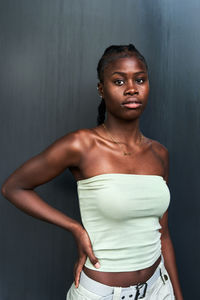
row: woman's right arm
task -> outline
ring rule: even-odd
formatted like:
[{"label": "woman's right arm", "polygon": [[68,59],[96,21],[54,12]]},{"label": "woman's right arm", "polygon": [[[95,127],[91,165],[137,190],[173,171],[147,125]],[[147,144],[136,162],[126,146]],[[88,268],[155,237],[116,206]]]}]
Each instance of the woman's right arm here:
[{"label": "woman's right arm", "polygon": [[52,223],[75,233],[80,224],[52,207],[42,200],[34,190],[36,187],[49,181],[64,171],[68,166],[78,166],[81,158],[80,144],[81,142],[78,138],[78,133],[70,133],[55,142],[42,152],[26,162],[10,175],[2,186],[2,195],[18,208],[22,210],[26,213],[32,216],[47,222]]},{"label": "woman's right arm", "polygon": [[78,246],[79,256],[79,260],[82,259],[81,264],[79,262],[79,272],[76,271],[76,281],[78,280],[82,266],[87,255],[95,266],[98,261],[98,259],[94,256],[89,239],[85,230],[81,224],[75,220],[67,216],[60,211],[54,208],[41,199],[41,198],[34,190],[34,188],[51,180],[64,171],[67,167],[79,167],[84,147],[84,140],[82,137],[82,131],[80,130],[75,132],[70,133],[56,141],[46,149],[26,162],[12,173],[5,182],[2,187],[2,194],[15,206],[31,216],[56,225],[70,231],[74,236]]}]

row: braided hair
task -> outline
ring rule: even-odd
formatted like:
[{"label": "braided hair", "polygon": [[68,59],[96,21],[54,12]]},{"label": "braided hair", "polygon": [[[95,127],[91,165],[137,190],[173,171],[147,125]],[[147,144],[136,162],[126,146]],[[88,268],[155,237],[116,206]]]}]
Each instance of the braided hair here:
[{"label": "braided hair", "polygon": [[[135,56],[144,63],[145,66],[148,71],[148,67],[145,59],[143,55],[137,50],[133,44],[128,44],[130,45],[113,45],[108,47],[104,52],[101,58],[98,63],[97,68],[97,72],[99,81],[103,84],[104,77],[103,79],[104,71],[105,67],[110,63],[116,60],[116,59],[128,57]],[[99,125],[103,123],[105,119],[106,108],[105,101],[103,97],[98,107],[97,125]]]}]

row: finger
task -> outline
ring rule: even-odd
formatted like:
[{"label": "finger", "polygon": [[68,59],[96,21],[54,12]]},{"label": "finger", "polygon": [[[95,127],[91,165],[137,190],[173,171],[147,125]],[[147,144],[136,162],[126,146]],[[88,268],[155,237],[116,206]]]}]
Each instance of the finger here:
[{"label": "finger", "polygon": [[78,274],[77,272],[77,275],[75,277],[75,287],[78,288],[80,279],[80,273]]},{"label": "finger", "polygon": [[74,266],[73,273],[74,279],[76,275],[76,270],[78,263],[77,261]]},{"label": "finger", "polygon": [[100,263],[97,257],[94,255],[93,251],[91,251],[88,255],[89,258],[91,262],[95,267],[95,268],[99,269],[97,268],[100,268]]},{"label": "finger", "polygon": [[83,266],[84,265],[79,265],[76,270],[75,279],[75,287],[78,288],[80,279],[80,274],[82,270]]},{"label": "finger", "polygon": [[80,278],[80,274],[83,268],[84,262],[85,264],[86,257],[82,257],[77,263],[76,265],[75,272],[75,287],[78,288]]}]

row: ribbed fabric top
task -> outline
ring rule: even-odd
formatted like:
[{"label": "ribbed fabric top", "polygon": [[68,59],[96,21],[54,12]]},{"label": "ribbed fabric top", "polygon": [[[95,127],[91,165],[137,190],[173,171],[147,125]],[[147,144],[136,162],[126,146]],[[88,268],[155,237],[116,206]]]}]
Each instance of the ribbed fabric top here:
[{"label": "ribbed fabric top", "polygon": [[94,267],[88,257],[84,265],[89,268],[98,271],[111,272],[134,271],[143,269],[152,265],[158,258],[161,254],[160,227],[159,219],[167,209],[170,201],[170,191],[165,181],[162,176],[156,175],[126,174],[114,173],[96,175],[89,178],[77,181],[77,190],[79,199],[80,211],[83,225],[90,237],[94,253],[99,260],[101,266],[98,270]]}]

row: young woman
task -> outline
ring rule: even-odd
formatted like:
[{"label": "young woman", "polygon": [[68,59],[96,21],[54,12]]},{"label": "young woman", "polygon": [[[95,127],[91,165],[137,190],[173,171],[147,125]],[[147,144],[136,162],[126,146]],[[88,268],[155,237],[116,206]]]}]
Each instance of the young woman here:
[{"label": "young woman", "polygon": [[[99,79],[98,90],[101,100],[99,107],[98,126],[90,129],[83,129],[69,133],[56,141],[40,154],[32,158],[20,167],[7,179],[2,188],[2,194],[17,207],[35,217],[54,224],[72,232],[77,244],[79,256],[74,268],[74,281],[67,294],[67,300],[80,299],[141,299],[162,300],[183,299],[178,278],[174,252],[168,228],[168,208],[170,200],[170,193],[167,185],[168,179],[169,154],[165,146],[156,141],[146,137],[140,132],[139,119],[147,104],[149,90],[148,69],[145,59],[131,43],[126,46],[111,46],[107,48],[99,62],[97,69]],[[65,215],[43,201],[35,192],[34,188],[49,181],[66,169],[70,169],[77,182],[78,193],[82,220],[83,225]]]}]

